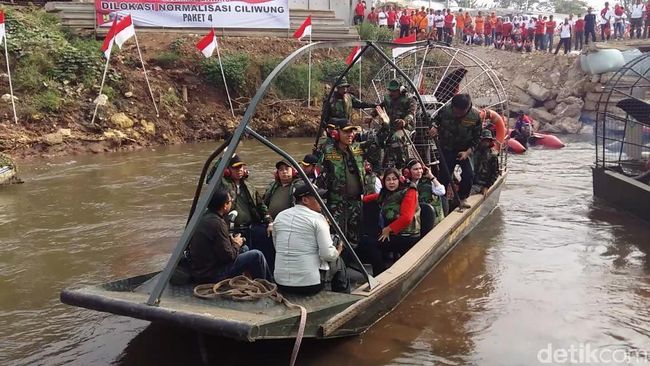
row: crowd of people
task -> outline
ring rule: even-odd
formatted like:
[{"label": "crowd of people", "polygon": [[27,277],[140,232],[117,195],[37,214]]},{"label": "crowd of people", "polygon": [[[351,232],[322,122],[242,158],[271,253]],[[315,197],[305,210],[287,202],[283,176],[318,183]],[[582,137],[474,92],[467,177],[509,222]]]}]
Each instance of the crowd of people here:
[{"label": "crowd of people", "polygon": [[[281,292],[308,295],[314,294],[325,288],[340,292],[350,292],[348,268],[356,266],[353,257],[337,238],[330,222],[323,216],[316,194],[323,198],[335,222],[363,262],[371,265],[373,274],[378,275],[420,240],[424,227],[430,229],[444,219],[451,209],[470,209],[467,199],[472,194],[486,194],[500,174],[498,155],[500,151],[482,113],[473,106],[468,94],[455,95],[435,118],[427,133],[438,137],[441,148],[437,161],[424,163],[418,155],[410,137],[415,127],[416,103],[396,79],[387,84],[386,98],[379,104],[360,101],[348,92],[349,84],[342,78],[326,107],[324,132],[312,152],[301,159],[300,164],[310,181],[305,183],[288,161],[280,160],[275,165],[275,176],[262,195],[249,182],[250,173],[245,161],[236,154],[231,158],[220,182],[220,188],[213,196],[190,243],[188,254],[192,279],[197,283],[212,283],[244,273],[252,277],[275,281]],[[351,123],[352,112],[358,108],[374,108],[376,117],[366,130]],[[459,180],[444,172],[453,172],[457,164],[462,170]],[[446,168],[437,168],[444,161]]]},{"label": "crowd of people", "polygon": [[486,13],[479,11],[474,15],[460,9],[454,12],[450,9],[435,10],[422,8],[414,10],[392,6],[374,7],[367,11],[365,1],[359,0],[355,8],[354,24],[366,22],[398,31],[400,37],[415,33],[420,41],[427,39],[449,44],[461,43],[522,52],[530,52],[537,51],[558,53],[561,47],[565,54],[573,50],[580,50],[590,42],[640,38],[648,38],[650,34],[650,1],[636,0],[627,8],[616,3],[612,8],[607,1],[598,14],[590,7],[582,14],[571,14],[563,19],[554,19],[554,15],[529,15],[497,16],[495,12]]}]

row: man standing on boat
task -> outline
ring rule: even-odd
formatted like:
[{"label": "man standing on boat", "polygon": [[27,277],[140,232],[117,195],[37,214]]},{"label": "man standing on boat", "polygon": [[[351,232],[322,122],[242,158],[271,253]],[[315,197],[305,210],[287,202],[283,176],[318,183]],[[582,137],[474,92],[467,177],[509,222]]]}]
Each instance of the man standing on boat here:
[{"label": "man standing on boat", "polygon": [[334,119],[330,121],[336,128],[334,136],[334,143],[324,147],[323,153],[319,161],[319,166],[321,170],[321,175],[317,181],[318,186],[327,190],[327,205],[334,218],[350,242],[358,243],[361,213],[361,197],[363,193],[364,181],[364,152],[359,143],[353,143],[358,126],[352,126],[347,119]]},{"label": "man standing on boat", "polygon": [[254,278],[260,278],[272,281],[272,275],[263,254],[257,250],[251,250],[241,253],[241,249],[244,244],[245,240],[240,234],[230,235],[228,225],[224,218],[231,210],[233,201],[232,197],[226,189],[219,189],[213,196],[208,205],[208,209],[203,215],[189,244],[189,249],[191,257],[191,273],[193,281],[197,283],[213,283],[248,272]]},{"label": "man standing on boat", "polygon": [[460,166],[462,170],[458,195],[460,200],[459,209],[472,207],[465,201],[469,197],[474,177],[470,157],[479,144],[482,127],[480,111],[472,106],[471,97],[467,94],[457,94],[452,98],[450,103],[443,107],[433,119],[433,125],[430,130],[431,137],[438,135],[444,159],[450,175],[441,177],[445,187],[449,187],[451,175],[456,165]]},{"label": "man standing on boat", "polygon": [[336,91],[332,95],[328,103],[328,108],[325,121],[329,121],[333,118],[343,118],[351,120],[353,108],[354,109],[375,108],[378,104],[365,102],[360,100],[348,92],[350,85],[345,77],[342,77],[336,87]]},{"label": "man standing on boat", "polygon": [[[276,266],[274,274],[276,282],[280,291],[305,295],[312,295],[322,290],[324,283],[330,283],[332,292],[350,292],[350,287],[345,265],[340,257],[343,247],[340,242],[335,245],[330,234],[330,227],[325,218],[321,213],[321,207],[306,183],[300,181],[295,184],[293,196],[296,202],[295,206],[281,212],[276,218],[273,236],[276,253]],[[321,189],[316,189],[321,198],[326,192]]]},{"label": "man standing on boat", "polygon": [[247,240],[250,247],[255,249],[259,249],[264,254],[271,269],[273,269],[273,245],[271,237],[272,225],[272,218],[268,213],[268,209],[260,195],[252,184],[248,183],[246,165],[238,155],[233,155],[225,172],[221,182],[222,187],[228,190],[233,200],[232,210],[237,211],[237,215],[234,221],[234,231],[243,235]]},{"label": "man standing on boat", "polygon": [[399,168],[403,168],[409,159],[409,154],[410,134],[415,130],[415,116],[417,105],[415,99],[406,94],[406,90],[397,79],[393,79],[388,83],[387,88],[388,92],[380,106],[384,108],[389,119],[389,123],[380,128],[379,135],[380,141],[384,142],[385,146],[385,150],[383,166],[389,166]]}]

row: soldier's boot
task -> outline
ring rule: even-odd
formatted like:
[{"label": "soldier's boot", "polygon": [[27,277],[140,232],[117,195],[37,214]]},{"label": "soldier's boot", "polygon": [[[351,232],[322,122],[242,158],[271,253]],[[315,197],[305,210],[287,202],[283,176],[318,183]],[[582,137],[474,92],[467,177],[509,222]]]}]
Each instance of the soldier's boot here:
[{"label": "soldier's boot", "polygon": [[459,201],[459,205],[458,209],[461,213],[464,209],[471,208],[471,205],[468,204],[466,199],[462,199]]}]

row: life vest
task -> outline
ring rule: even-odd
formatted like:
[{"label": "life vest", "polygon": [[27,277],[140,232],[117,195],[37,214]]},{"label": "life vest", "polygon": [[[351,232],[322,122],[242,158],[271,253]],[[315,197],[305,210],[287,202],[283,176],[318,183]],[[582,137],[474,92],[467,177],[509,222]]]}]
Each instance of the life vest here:
[{"label": "life vest", "polygon": [[243,202],[248,205],[250,209],[252,223],[257,223],[261,222],[263,218],[262,215],[267,213],[266,212],[260,213],[258,208],[257,193],[254,187],[243,178],[240,182],[240,195],[237,194],[237,188],[232,180],[227,177],[223,177],[221,181],[221,186],[228,190],[230,197],[234,200],[232,208],[236,207],[238,199],[243,199],[248,202]]},{"label": "life vest", "polygon": [[444,217],[444,212],[441,198],[433,194],[432,190],[433,188],[433,184],[431,180],[427,178],[421,178],[418,182],[417,186],[418,196],[418,202],[432,205],[436,212],[436,219],[434,224],[439,223]]},{"label": "life vest", "polygon": [[344,118],[349,119],[352,113],[353,109],[352,97],[348,92],[341,97],[336,94],[332,95],[330,99],[329,105],[330,109],[328,118]]},{"label": "life vest", "polygon": [[[378,202],[380,206],[381,216],[384,222],[383,225],[384,227],[388,225],[398,218],[400,213],[401,204],[405,196],[408,189],[418,189],[412,183],[408,188],[389,193],[383,197],[380,195]],[[419,236],[421,227],[420,210],[419,206],[417,204],[415,214],[408,226],[398,233],[394,233],[395,235],[410,236]]]}]

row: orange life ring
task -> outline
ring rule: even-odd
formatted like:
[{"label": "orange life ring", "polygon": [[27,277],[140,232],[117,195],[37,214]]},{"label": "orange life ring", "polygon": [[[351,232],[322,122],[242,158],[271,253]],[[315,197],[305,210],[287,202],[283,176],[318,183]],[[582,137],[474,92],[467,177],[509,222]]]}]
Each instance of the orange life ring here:
[{"label": "orange life ring", "polygon": [[484,127],[487,120],[491,120],[495,127],[495,138],[501,147],[506,139],[507,129],[504,117],[503,117],[493,110],[489,109],[481,109],[480,112],[480,117],[483,122]]}]

